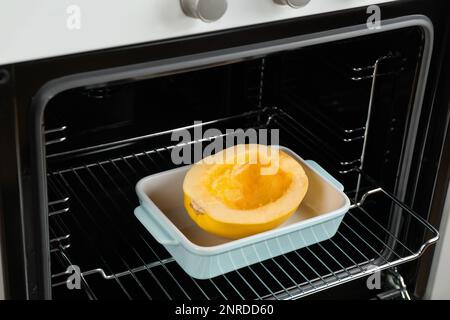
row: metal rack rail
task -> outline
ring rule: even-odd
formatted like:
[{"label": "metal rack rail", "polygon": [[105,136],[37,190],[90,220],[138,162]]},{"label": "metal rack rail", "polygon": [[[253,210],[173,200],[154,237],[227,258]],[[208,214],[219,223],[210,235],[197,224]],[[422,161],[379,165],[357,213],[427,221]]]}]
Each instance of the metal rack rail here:
[{"label": "metal rack rail", "polygon": [[53,144],[58,144],[67,140],[66,131],[67,130],[67,126],[62,126],[58,128],[45,130],[46,142],[46,146],[55,145]]}]

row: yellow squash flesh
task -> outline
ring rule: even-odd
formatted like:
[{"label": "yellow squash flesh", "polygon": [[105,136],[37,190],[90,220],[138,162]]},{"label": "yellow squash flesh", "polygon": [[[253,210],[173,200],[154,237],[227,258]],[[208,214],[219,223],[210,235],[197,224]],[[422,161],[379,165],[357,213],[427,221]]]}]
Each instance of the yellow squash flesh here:
[{"label": "yellow squash flesh", "polygon": [[307,191],[308,185],[308,179],[300,163],[287,154],[275,148],[262,145],[239,145],[224,150],[197,163],[187,172],[183,185],[185,209],[198,226],[211,233],[225,238],[236,239],[273,229],[284,222],[297,210]]}]

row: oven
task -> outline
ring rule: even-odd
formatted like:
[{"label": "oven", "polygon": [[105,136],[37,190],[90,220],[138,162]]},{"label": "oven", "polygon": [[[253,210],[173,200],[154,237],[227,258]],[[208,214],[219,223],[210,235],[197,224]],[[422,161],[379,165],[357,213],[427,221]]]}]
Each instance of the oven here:
[{"label": "oven", "polygon": [[[433,260],[433,246],[437,241],[449,178],[448,145],[448,42],[448,1],[309,1],[160,1],[120,4],[76,0],[72,6],[48,1],[39,8],[27,8],[23,14],[36,27],[0,33],[5,38],[0,59],[0,231],[6,297],[24,299],[292,299],[304,298],[419,299],[424,296]],[[329,240],[203,281],[189,276],[135,218],[132,211],[138,204],[134,186],[142,177],[176,167],[170,156],[177,144],[172,135],[182,129],[189,131],[215,129],[279,129],[280,143],[307,159],[315,160],[343,184],[352,204],[336,234]],[[219,136],[194,137],[188,147],[202,149]],[[8,4],[11,13],[0,13],[1,21],[15,25],[10,16],[21,13],[21,6]],[[71,286],[69,278],[79,274],[80,286]],[[103,5],[110,9],[100,15]],[[37,21],[48,16],[48,22]]]}]

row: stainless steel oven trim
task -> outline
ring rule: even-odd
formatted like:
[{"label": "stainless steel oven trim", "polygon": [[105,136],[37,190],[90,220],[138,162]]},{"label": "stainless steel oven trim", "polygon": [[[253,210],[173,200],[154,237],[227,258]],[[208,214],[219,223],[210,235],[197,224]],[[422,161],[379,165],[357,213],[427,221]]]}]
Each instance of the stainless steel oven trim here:
[{"label": "stainless steel oven trim", "polygon": [[[357,25],[294,37],[215,51],[206,52],[199,54],[184,56],[101,70],[94,71],[67,76],[49,81],[36,93],[32,100],[31,114],[33,121],[31,131],[34,135],[33,153],[35,158],[35,174],[41,179],[36,179],[38,185],[36,186],[39,196],[39,212],[43,237],[41,245],[44,253],[49,252],[48,208],[47,189],[45,174],[44,111],[47,104],[57,94],[70,89],[83,86],[90,86],[98,84],[120,82],[129,79],[145,79],[192,70],[227,64],[281,51],[289,50],[374,34],[410,27],[421,27],[424,32],[424,50],[410,124],[405,145],[405,150],[401,164],[401,181],[398,185],[396,195],[400,200],[404,198],[408,181],[408,173],[411,167],[412,157],[412,150],[415,144],[417,131],[426,85],[426,81],[430,65],[433,48],[434,32],[433,24],[429,18],[423,15],[411,15],[383,21],[381,29],[369,29],[366,24]],[[49,276],[44,291],[45,298],[51,298],[51,284]],[[50,273],[50,255],[45,258],[44,272]]]}]

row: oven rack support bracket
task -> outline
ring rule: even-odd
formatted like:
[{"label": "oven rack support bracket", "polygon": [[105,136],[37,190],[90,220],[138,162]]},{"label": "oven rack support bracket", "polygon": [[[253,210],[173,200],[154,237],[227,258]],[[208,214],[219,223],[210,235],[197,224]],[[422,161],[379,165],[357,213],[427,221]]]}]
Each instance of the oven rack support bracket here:
[{"label": "oven rack support bracket", "polygon": [[389,285],[390,285],[396,290],[397,290],[403,301],[404,300],[412,300],[412,299],[409,293],[406,285],[404,279],[400,273],[399,274],[398,268],[391,268],[393,269],[388,269],[386,273],[386,279]]},{"label": "oven rack support bracket", "polygon": [[67,126],[62,126],[57,128],[45,130],[44,135],[45,133],[45,141],[46,139],[45,145],[48,146],[61,143],[67,140],[67,136],[66,129],[67,131]]}]

